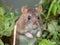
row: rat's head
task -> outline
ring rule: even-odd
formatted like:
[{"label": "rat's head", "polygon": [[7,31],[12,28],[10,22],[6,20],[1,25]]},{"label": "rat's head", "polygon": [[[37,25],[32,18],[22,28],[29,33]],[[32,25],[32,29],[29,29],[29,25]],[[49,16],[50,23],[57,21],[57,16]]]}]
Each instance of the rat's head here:
[{"label": "rat's head", "polygon": [[42,7],[40,6],[36,8],[30,8],[22,7],[21,11],[23,16],[25,17],[23,18],[26,23],[26,25],[25,25],[27,28],[34,29],[38,28],[40,25],[40,19],[41,21],[40,12],[42,11]]}]

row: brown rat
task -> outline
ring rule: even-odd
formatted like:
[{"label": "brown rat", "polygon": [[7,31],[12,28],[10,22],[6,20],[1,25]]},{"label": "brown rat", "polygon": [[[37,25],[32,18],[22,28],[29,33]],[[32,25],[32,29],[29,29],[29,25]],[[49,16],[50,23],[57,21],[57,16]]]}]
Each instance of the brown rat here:
[{"label": "brown rat", "polygon": [[[17,41],[16,39],[17,44],[15,45],[28,45],[28,41],[30,41],[30,44],[33,45],[34,45],[35,40],[36,42],[36,37],[40,37],[41,36],[41,32],[42,20],[40,14],[42,10],[42,7],[40,6],[36,8],[32,8],[22,7],[21,11],[22,13],[19,19],[17,20],[16,25],[16,30],[17,36],[16,34],[17,38],[16,36]],[[32,42],[33,42],[33,43],[32,44]]]}]

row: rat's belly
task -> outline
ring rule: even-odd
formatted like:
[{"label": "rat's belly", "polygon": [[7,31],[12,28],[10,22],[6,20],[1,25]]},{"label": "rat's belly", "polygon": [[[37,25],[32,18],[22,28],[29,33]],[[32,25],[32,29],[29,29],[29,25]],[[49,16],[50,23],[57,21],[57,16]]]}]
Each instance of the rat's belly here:
[{"label": "rat's belly", "polygon": [[24,35],[20,35],[19,38],[19,40],[18,38],[16,43],[18,43],[15,45],[35,45],[36,38],[29,38]]},{"label": "rat's belly", "polygon": [[33,38],[31,39],[29,38],[24,35],[19,35],[19,38],[17,40],[17,44],[20,45],[26,45],[31,44],[29,45],[34,45],[34,44],[36,40],[36,36],[37,30],[31,30],[29,31],[33,36]]}]

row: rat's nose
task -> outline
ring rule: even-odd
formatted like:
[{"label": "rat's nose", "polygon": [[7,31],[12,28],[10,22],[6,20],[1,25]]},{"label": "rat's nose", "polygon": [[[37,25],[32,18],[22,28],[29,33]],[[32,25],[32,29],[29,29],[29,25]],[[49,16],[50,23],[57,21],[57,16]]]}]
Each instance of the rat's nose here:
[{"label": "rat's nose", "polygon": [[33,28],[37,28],[38,26],[38,25],[35,21],[33,24]]},{"label": "rat's nose", "polygon": [[37,23],[35,22],[34,22],[33,25]]},{"label": "rat's nose", "polygon": [[37,24],[36,20],[34,23],[33,21],[33,25],[37,25]]}]

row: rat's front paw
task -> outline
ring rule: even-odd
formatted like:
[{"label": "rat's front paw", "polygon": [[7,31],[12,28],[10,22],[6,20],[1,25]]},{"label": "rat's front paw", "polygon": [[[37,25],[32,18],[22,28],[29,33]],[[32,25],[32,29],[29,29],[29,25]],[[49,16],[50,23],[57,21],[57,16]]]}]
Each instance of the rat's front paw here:
[{"label": "rat's front paw", "polygon": [[41,35],[41,31],[38,31],[37,34],[38,39]]},{"label": "rat's front paw", "polygon": [[30,38],[33,38],[33,35],[30,33],[28,32],[24,34],[26,35],[26,36]]}]

